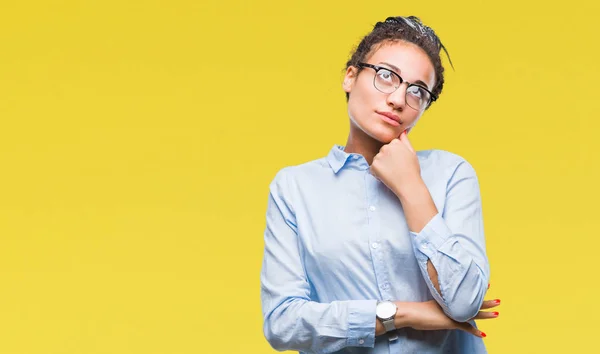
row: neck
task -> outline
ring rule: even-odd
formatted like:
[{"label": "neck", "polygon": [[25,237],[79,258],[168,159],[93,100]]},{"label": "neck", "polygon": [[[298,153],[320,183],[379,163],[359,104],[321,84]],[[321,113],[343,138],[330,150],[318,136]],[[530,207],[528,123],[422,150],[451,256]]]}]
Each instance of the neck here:
[{"label": "neck", "polygon": [[378,153],[380,149],[384,144],[374,139],[366,134],[360,129],[351,124],[350,131],[346,145],[344,151],[347,153],[356,153],[362,155],[366,160],[370,166],[372,163],[374,156]]}]

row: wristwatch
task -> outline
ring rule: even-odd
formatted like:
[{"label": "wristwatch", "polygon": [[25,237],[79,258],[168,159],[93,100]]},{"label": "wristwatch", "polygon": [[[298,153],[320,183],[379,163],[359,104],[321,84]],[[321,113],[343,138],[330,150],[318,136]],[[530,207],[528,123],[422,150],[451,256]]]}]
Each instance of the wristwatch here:
[{"label": "wristwatch", "polygon": [[396,333],[390,331],[394,331],[396,328],[394,323],[394,319],[396,315],[397,309],[396,304],[390,301],[378,301],[376,307],[376,315],[377,319],[381,321],[388,335],[390,341],[396,340],[398,337]]}]

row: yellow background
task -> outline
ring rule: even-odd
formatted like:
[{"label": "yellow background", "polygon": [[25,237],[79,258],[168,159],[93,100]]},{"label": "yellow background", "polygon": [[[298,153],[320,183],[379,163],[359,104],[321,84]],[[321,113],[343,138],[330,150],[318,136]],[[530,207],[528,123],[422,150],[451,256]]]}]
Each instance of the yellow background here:
[{"label": "yellow background", "polygon": [[416,15],[435,29],[450,52],[456,71],[447,66],[446,87],[439,101],[423,117],[409,138],[417,149],[439,148],[460,154],[474,165],[480,177],[492,284],[488,298],[501,298],[500,319],[480,323],[490,353],[580,353],[597,351],[598,322],[597,281],[599,174],[600,120],[596,111],[600,81],[597,20],[600,8],[597,1],[569,1],[551,5],[544,1],[429,1],[411,2],[389,1],[2,1],[0,8],[0,354],[101,353],[274,353],[263,337],[259,285],[268,184],[280,168],[325,156],[334,143],[344,144],[348,130],[345,99],[340,83],[349,52],[377,21],[392,15]]}]

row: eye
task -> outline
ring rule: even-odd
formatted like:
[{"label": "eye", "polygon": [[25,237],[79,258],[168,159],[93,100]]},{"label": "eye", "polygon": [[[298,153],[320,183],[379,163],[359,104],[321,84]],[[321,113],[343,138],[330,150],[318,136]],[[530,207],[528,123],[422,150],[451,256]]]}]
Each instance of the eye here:
[{"label": "eye", "polygon": [[426,91],[421,88],[417,86],[411,86],[407,89],[407,93],[417,98],[421,99],[427,96],[427,95]]},{"label": "eye", "polygon": [[381,80],[392,82],[393,80],[393,76],[391,72],[387,70],[383,69],[381,71],[380,69],[377,73]]}]

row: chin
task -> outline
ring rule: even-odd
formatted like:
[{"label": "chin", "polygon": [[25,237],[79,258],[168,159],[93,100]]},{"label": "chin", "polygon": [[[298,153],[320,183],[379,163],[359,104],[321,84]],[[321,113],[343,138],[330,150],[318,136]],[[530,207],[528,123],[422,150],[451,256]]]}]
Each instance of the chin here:
[{"label": "chin", "polygon": [[391,141],[399,136],[401,132],[397,134],[394,130],[387,128],[388,129],[383,128],[385,129],[378,129],[374,131],[367,133],[370,136],[374,139],[384,144],[387,144],[391,142]]}]

